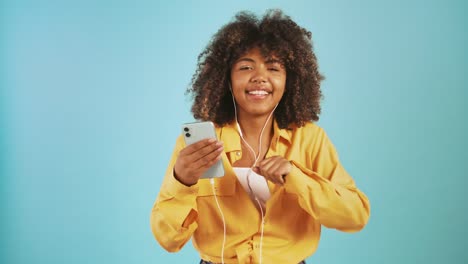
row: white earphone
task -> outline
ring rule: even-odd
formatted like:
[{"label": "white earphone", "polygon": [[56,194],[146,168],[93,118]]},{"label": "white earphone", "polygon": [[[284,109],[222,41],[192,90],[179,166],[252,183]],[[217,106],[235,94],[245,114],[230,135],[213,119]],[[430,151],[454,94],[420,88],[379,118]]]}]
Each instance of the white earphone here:
[{"label": "white earphone", "polygon": [[[264,130],[269,121],[272,116],[278,105],[277,103],[269,115],[261,131],[259,138],[259,145],[258,154],[256,154],[254,150],[246,140],[244,139],[241,128],[238,121],[236,103],[234,95],[232,89],[230,81],[229,83],[229,88],[231,92],[234,107],[235,115],[235,119],[237,127],[238,132],[242,140],[249,149],[252,154],[254,158],[254,162],[251,167],[247,175],[247,181],[250,191],[254,197],[254,198],[258,205],[261,212],[262,221],[261,226],[260,250],[259,263],[262,264],[262,250],[263,244],[264,222],[264,215],[263,209],[257,196],[250,186],[249,176],[253,169],[253,168],[257,163],[260,157],[261,153],[262,139]],[[224,250],[224,243],[223,245],[223,252]]]}]

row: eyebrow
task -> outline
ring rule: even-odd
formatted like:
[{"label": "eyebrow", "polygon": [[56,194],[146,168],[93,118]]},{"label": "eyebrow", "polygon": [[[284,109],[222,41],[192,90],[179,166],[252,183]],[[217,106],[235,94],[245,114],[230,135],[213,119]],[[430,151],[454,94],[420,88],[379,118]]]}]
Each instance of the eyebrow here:
[{"label": "eyebrow", "polygon": [[[277,63],[282,64],[282,61],[278,59],[272,58],[270,58],[265,61],[266,64],[270,64]],[[247,57],[244,57],[239,59],[234,63],[240,63],[238,62],[245,61],[254,63],[256,62],[252,59]]]},{"label": "eyebrow", "polygon": [[244,57],[239,59],[234,63],[242,62],[240,61],[254,62],[252,63],[256,62],[252,59],[247,57]]},{"label": "eyebrow", "polygon": [[281,60],[273,58],[270,58],[266,60],[265,63],[270,64],[276,63],[283,64]]}]

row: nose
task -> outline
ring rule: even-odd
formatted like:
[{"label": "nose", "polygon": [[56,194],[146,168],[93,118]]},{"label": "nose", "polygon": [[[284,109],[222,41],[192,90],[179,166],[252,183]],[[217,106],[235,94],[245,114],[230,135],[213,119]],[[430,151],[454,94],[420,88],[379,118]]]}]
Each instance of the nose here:
[{"label": "nose", "polygon": [[251,82],[256,83],[265,83],[267,80],[267,75],[266,77],[267,72],[265,68],[266,67],[258,67],[255,71],[253,75],[252,74]]}]

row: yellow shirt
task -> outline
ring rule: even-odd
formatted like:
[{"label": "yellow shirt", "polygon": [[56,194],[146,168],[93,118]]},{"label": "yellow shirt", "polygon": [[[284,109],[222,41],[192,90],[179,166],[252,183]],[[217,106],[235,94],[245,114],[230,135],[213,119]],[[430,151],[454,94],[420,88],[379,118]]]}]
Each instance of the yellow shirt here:
[{"label": "yellow shirt", "polygon": [[[360,231],[369,219],[370,207],[367,197],[357,189],[353,180],[339,162],[337,153],[323,129],[310,121],[303,126],[290,129],[279,129],[275,121],[274,126],[274,134],[266,158],[278,155],[292,161],[292,169],[283,186],[268,182],[271,196],[266,205],[262,253],[262,262],[266,264],[275,263],[298,263],[314,253],[319,243],[321,225],[347,232]],[[223,242],[223,222],[214,198],[211,184],[208,179],[200,179],[196,185],[188,187],[177,181],[173,175],[173,168],[179,152],[186,145],[181,135],[177,140],[175,148],[151,214],[151,225],[154,236],[164,249],[171,252],[179,251],[193,235],[193,243],[202,259],[221,264],[221,250]],[[234,124],[216,128],[218,139],[224,142],[224,153],[222,158],[226,176],[215,179],[216,194],[225,218],[227,233],[224,254],[224,263],[259,263],[262,216],[257,208],[236,178],[231,165],[241,158],[241,140]]]}]

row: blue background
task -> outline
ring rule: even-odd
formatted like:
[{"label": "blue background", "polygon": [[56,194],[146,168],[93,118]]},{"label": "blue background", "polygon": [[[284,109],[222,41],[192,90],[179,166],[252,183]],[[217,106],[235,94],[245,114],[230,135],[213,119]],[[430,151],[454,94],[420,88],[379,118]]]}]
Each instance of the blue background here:
[{"label": "blue background", "polygon": [[214,33],[240,10],[249,10],[262,15],[267,8],[279,7],[301,25],[311,30],[321,71],[327,78],[323,83],[323,113],[318,123],[326,130],[337,148],[342,162],[359,186],[370,198],[372,209],[370,221],[362,232],[351,234],[325,229],[317,253],[307,260],[312,263],[467,263],[466,230],[467,139],[466,102],[467,96],[467,4],[463,1],[230,1],[174,1],[169,4],[156,1],[38,1],[4,0],[0,3],[0,220],[0,263],[169,263],[197,263],[198,255],[190,243],[178,254],[167,253],[157,244],[150,231],[149,216],[181,124],[193,120],[189,111],[191,99],[183,95],[195,69],[197,57]]}]

